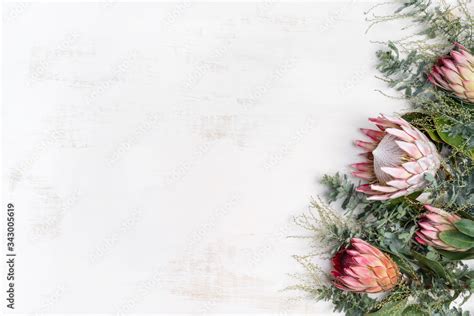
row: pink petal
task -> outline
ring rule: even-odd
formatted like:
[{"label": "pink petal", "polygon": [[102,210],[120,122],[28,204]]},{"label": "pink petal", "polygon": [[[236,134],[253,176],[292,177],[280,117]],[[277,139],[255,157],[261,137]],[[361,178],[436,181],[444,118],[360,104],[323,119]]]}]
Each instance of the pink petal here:
[{"label": "pink petal", "polygon": [[357,140],[355,142],[356,146],[357,146],[366,150],[367,151],[371,152],[372,151],[377,147],[377,144],[375,143],[368,142]]},{"label": "pink petal", "polygon": [[399,197],[404,196],[408,194],[408,191],[406,190],[401,190],[399,191],[394,193],[390,195],[390,199],[394,199]]},{"label": "pink petal", "polygon": [[447,219],[440,215],[434,213],[430,213],[425,215],[425,217],[429,219],[431,221],[436,223],[440,223],[449,224],[449,221]]},{"label": "pink petal", "polygon": [[386,115],[382,114],[381,116],[390,122],[391,122],[397,126],[395,127],[402,126],[411,126],[407,121],[402,118],[394,117],[393,117]]},{"label": "pink petal", "polygon": [[462,84],[462,80],[458,73],[446,67],[441,67],[442,70],[444,75],[448,80],[450,83],[461,84]]},{"label": "pink petal", "polygon": [[379,142],[385,135],[385,133],[383,132],[369,129],[361,128],[361,130],[362,132],[373,140],[377,142]]},{"label": "pink petal", "polygon": [[354,239],[352,239],[352,243],[351,241],[352,246],[360,252],[360,253],[371,254],[375,256],[384,256],[382,252],[368,243],[362,240],[358,239],[355,239],[359,241],[354,241]]},{"label": "pink petal", "polygon": [[346,252],[348,254],[351,256],[358,256],[360,254],[357,250],[353,249],[347,249]]},{"label": "pink petal", "polygon": [[466,65],[464,64],[468,64],[468,62],[467,58],[460,53],[454,50],[453,49],[450,53],[451,56],[456,63]]},{"label": "pink petal", "polygon": [[423,171],[420,172],[422,172],[428,170],[429,170],[435,167],[433,160],[427,157],[420,158],[417,162]]},{"label": "pink petal", "polygon": [[464,88],[465,86],[465,89],[472,92],[474,89],[474,78],[470,79],[472,80],[467,80],[463,82]]},{"label": "pink petal", "polygon": [[433,212],[439,214],[444,214],[444,211],[443,210],[432,206],[428,204],[424,205],[424,206],[428,211]]},{"label": "pink petal", "polygon": [[407,179],[411,177],[412,175],[411,173],[407,172],[404,168],[400,167],[382,167],[381,170],[391,176],[397,179]]},{"label": "pink petal", "polygon": [[417,224],[425,230],[429,230],[436,231],[438,230],[429,223],[427,222],[420,222]]},{"label": "pink petal", "polygon": [[422,155],[415,144],[405,142],[401,141],[395,141],[400,148],[404,151],[410,156],[415,159],[418,159],[422,157]]},{"label": "pink petal", "polygon": [[403,131],[409,135],[414,139],[418,139],[419,138],[419,134],[417,130],[412,127],[410,127],[402,126]]},{"label": "pink petal", "polygon": [[418,140],[416,140],[415,143],[420,152],[424,155],[427,155],[431,153],[431,149],[427,144],[426,142]]},{"label": "pink petal", "polygon": [[439,224],[435,225],[437,230],[440,232],[449,230],[453,230],[454,227],[450,224]]},{"label": "pink petal", "polygon": [[370,181],[375,179],[375,177],[373,173],[368,171],[364,172],[365,171],[354,171],[356,172],[352,172],[352,175],[359,178]]},{"label": "pink petal", "polygon": [[450,246],[446,244],[442,241],[438,239],[435,239],[431,240],[432,243],[435,248],[439,248],[448,250],[447,248],[451,247]]},{"label": "pink petal", "polygon": [[388,128],[393,127],[397,128],[398,126],[383,118],[379,117],[377,118],[369,118],[369,122],[370,121],[374,123],[378,126],[380,126],[384,128]]},{"label": "pink petal", "polygon": [[358,280],[352,277],[348,276],[342,276],[338,278],[338,280],[348,287],[352,289],[359,290],[363,289],[364,287]]},{"label": "pink petal", "polygon": [[411,142],[415,139],[413,138],[402,130],[394,128],[387,128],[385,131],[390,134],[404,141]]},{"label": "pink petal", "polygon": [[413,185],[415,185],[420,184],[420,185],[425,183],[424,177],[426,176],[422,173],[423,174],[417,174],[412,176],[408,179],[406,180],[408,184]]},{"label": "pink petal", "polygon": [[359,171],[366,171],[371,170],[373,169],[372,165],[374,165],[370,162],[364,162],[360,163],[356,163],[351,165],[351,167],[358,170]]},{"label": "pink petal", "polygon": [[438,233],[437,231],[427,230],[422,230],[420,231],[425,237],[426,238],[430,240],[437,239],[438,237]]},{"label": "pink petal", "polygon": [[352,291],[352,289],[350,289],[340,284],[335,281],[333,281],[333,285],[337,288],[344,291]]},{"label": "pink petal", "polygon": [[382,262],[375,256],[368,254],[360,254],[357,256],[353,257],[354,261],[359,265],[366,266],[383,266]]},{"label": "pink petal", "polygon": [[451,70],[457,72],[457,69],[453,62],[451,61],[449,57],[442,57],[444,58],[440,58],[440,62],[445,66]]},{"label": "pink petal", "polygon": [[431,75],[435,78],[434,82],[432,79],[431,82],[432,82],[436,85],[443,88],[448,90],[449,89],[449,85],[441,76],[438,72],[432,72]]},{"label": "pink petal", "polygon": [[359,192],[367,194],[378,194],[378,192],[374,191],[370,188],[370,184],[365,184],[356,188],[356,191]]},{"label": "pink petal", "polygon": [[428,245],[427,241],[424,239],[418,236],[415,236],[415,240],[419,243],[423,245]]},{"label": "pink petal", "polygon": [[459,72],[461,76],[464,80],[473,80],[474,78],[474,74],[472,70],[471,71],[470,66],[465,67],[461,66],[459,68]]},{"label": "pink petal", "polygon": [[368,278],[372,278],[374,277],[374,273],[366,266],[353,266],[349,269],[351,270],[351,274],[349,275],[356,277]]},{"label": "pink petal", "polygon": [[374,190],[379,192],[386,193],[390,193],[398,191],[398,188],[397,188],[390,186],[374,185],[369,186]]},{"label": "pink petal", "polygon": [[454,91],[454,93],[459,94],[463,94],[465,92],[465,88],[461,85],[457,84],[448,84],[449,88],[448,91],[449,89]]},{"label": "pink petal", "polygon": [[388,181],[387,184],[388,185],[392,186],[398,189],[404,189],[408,187],[410,185],[405,181],[407,180],[390,180],[392,181]]},{"label": "pink petal", "polygon": [[422,172],[425,170],[415,161],[410,161],[412,162],[407,162],[401,165],[407,171],[413,174],[417,174]]},{"label": "pink petal", "polygon": [[371,200],[384,201],[390,199],[390,194],[383,194],[379,195],[374,195],[367,197],[367,200]]}]

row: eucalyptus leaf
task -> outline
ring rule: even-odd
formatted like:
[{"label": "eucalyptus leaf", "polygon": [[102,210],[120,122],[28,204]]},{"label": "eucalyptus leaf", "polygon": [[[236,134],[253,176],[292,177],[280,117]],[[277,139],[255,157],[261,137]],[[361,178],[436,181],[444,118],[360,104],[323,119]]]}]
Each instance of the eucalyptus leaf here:
[{"label": "eucalyptus leaf", "polygon": [[467,260],[474,259],[474,252],[470,251],[464,252],[452,252],[438,249],[437,252],[441,254],[442,256],[451,261]]},{"label": "eucalyptus leaf", "polygon": [[412,304],[413,305],[409,305],[403,310],[402,315],[405,316],[428,316],[430,315],[429,312],[422,310],[420,306]]},{"label": "eucalyptus leaf", "polygon": [[404,310],[407,303],[407,299],[402,299],[404,300],[394,301],[390,301],[384,304],[380,309],[375,312],[367,314],[367,316],[401,316]]},{"label": "eucalyptus leaf", "polygon": [[462,233],[471,237],[474,237],[474,221],[467,219],[462,219],[454,223],[454,226]]},{"label": "eucalyptus leaf", "polygon": [[412,252],[413,257],[415,258],[420,265],[421,266],[425,268],[430,270],[439,276],[446,279],[450,279],[448,274],[441,264],[439,262],[432,260],[429,259],[424,256],[423,255],[416,252]]},{"label": "eucalyptus leaf", "polygon": [[460,249],[468,249],[474,247],[474,238],[464,234],[459,231],[455,230],[450,230],[452,231],[446,231],[442,232],[439,234],[439,238],[444,242],[449,245]]},{"label": "eucalyptus leaf", "polygon": [[[449,130],[451,125],[445,118],[441,117],[436,117],[438,118],[434,118],[434,121],[437,133],[444,142],[453,147],[462,151],[463,151],[467,140],[462,137],[458,135],[453,136],[449,134]],[[474,149],[470,149],[470,155],[473,160],[474,158]]]}]

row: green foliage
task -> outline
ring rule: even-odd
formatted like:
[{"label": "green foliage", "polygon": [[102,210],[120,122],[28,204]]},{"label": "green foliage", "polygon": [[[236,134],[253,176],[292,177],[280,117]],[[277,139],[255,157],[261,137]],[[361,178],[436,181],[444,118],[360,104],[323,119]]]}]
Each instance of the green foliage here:
[{"label": "green foliage", "polygon": [[467,235],[471,237],[474,237],[474,221],[473,221],[469,219],[462,219],[454,223],[454,226],[462,233]]},{"label": "green foliage", "polygon": [[406,298],[401,300],[395,301],[391,301],[383,305],[380,309],[375,312],[373,312],[366,315],[370,316],[386,316],[401,315],[405,310],[405,308],[407,304],[407,300]]},{"label": "green foliage", "polygon": [[331,286],[326,286],[319,289],[314,294],[314,298],[319,300],[332,301],[334,305],[334,312],[345,312],[346,315],[356,316],[360,316],[365,315],[368,308],[372,309],[371,308],[377,304],[377,301],[366,294],[360,294],[348,292],[341,291]]},{"label": "green foliage", "polygon": [[379,23],[396,20],[404,20],[422,29],[415,34],[411,34],[399,40],[387,41],[387,48],[377,52],[379,63],[377,68],[391,87],[403,91],[406,97],[411,98],[420,96],[429,98],[434,92],[433,88],[426,80],[426,72],[436,59],[447,52],[452,46],[454,42],[462,43],[469,48],[473,47],[472,26],[472,19],[465,2],[459,0],[456,6],[449,6],[442,3],[437,4],[430,0],[406,0],[392,15],[384,16],[369,15],[367,19],[371,23],[369,28]]},{"label": "green foliage", "polygon": [[365,198],[363,194],[356,191],[356,185],[350,181],[346,175],[341,175],[338,173],[332,176],[328,175],[324,175],[320,182],[328,187],[327,198],[329,202],[333,202],[337,200],[341,200],[342,204],[341,205],[343,209],[353,210],[362,203],[365,203]]},{"label": "green foliage", "polygon": [[467,103],[450,93],[435,87],[427,81],[427,74],[439,57],[448,53],[457,41],[472,51],[474,47],[474,24],[465,1],[459,0],[456,5],[448,6],[443,1],[419,0],[404,0],[391,16],[379,16],[368,11],[369,28],[379,23],[401,19],[411,24],[406,28],[420,30],[401,39],[384,42],[385,48],[376,53],[379,61],[377,68],[389,87],[401,92],[402,96],[412,105],[413,111],[402,116],[408,121],[427,135],[437,147],[442,159],[442,166],[435,176],[426,176],[429,186],[424,189],[424,196],[428,195],[429,203],[459,215],[463,219],[454,224],[457,230],[446,231],[437,236],[444,242],[452,246],[469,250],[462,252],[450,252],[420,245],[414,239],[420,216],[425,210],[421,202],[417,200],[419,193],[387,201],[368,201],[364,194],[355,191],[357,186],[345,174],[325,175],[321,182],[327,187],[326,198],[347,212],[343,218],[333,209],[319,200],[311,203],[318,216],[311,213],[294,219],[298,224],[309,231],[312,249],[322,249],[321,244],[326,246],[322,253],[332,256],[353,237],[362,238],[391,256],[403,275],[402,281],[384,297],[377,299],[369,295],[342,291],[329,284],[330,276],[310,261],[317,253],[313,251],[310,255],[294,257],[303,265],[310,276],[309,280],[301,279],[303,283],[292,288],[305,291],[314,299],[332,301],[335,310],[350,315],[401,315],[469,315],[468,311],[462,310],[461,305],[470,298],[474,287],[474,273],[462,260],[474,259],[474,104]]}]

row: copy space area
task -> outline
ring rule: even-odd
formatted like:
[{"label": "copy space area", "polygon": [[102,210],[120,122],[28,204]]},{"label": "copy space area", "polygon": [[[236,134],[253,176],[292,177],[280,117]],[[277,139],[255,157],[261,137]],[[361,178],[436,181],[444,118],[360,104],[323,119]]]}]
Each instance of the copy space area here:
[{"label": "copy space area", "polygon": [[2,204],[14,203],[16,214],[16,312],[167,312],[330,313],[331,305],[306,299],[289,300],[303,294],[282,290],[298,282],[287,274],[303,271],[290,256],[308,252],[308,243],[287,236],[306,234],[292,222],[292,217],[306,211],[311,198],[324,193],[319,181],[323,174],[348,169],[347,165],[360,160],[351,141],[361,137],[357,128],[369,126],[366,118],[383,112],[389,114],[409,107],[402,101],[388,98],[374,90],[388,88],[375,77],[375,52],[380,46],[369,41],[386,39],[388,33],[396,35],[401,25],[387,24],[366,34],[365,12],[374,3],[334,2],[268,2],[72,3],[5,3],[3,29]]}]

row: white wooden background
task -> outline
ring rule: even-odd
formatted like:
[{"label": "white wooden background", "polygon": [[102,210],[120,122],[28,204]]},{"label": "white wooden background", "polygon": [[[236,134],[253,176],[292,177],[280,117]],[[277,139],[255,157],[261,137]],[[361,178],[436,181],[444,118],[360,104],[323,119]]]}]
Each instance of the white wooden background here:
[{"label": "white wooden background", "polygon": [[357,127],[368,126],[367,117],[401,110],[407,106],[403,101],[389,99],[374,91],[386,86],[374,78],[376,45],[369,41],[396,39],[401,23],[385,24],[366,34],[365,12],[374,4],[365,2],[210,2],[128,3],[112,2],[71,4],[49,3],[7,3],[3,9],[3,104],[2,205],[14,202],[17,212],[17,312],[112,312],[295,313],[330,314],[331,305],[303,299],[289,300],[301,294],[282,290],[296,281],[286,274],[302,271],[290,255],[305,253],[309,248],[304,241],[290,239],[286,236],[304,233],[292,223],[291,217],[305,211],[311,196],[323,193],[318,181],[325,172],[348,171],[348,164],[358,159],[351,140],[360,136]]}]

